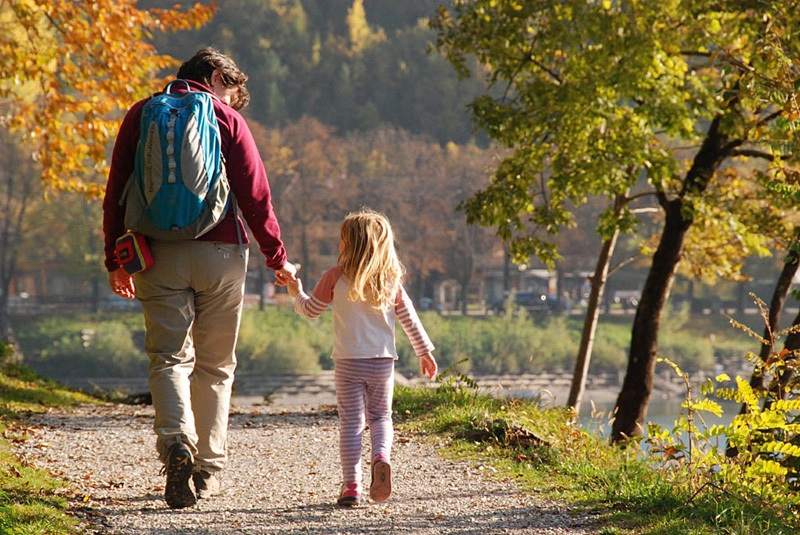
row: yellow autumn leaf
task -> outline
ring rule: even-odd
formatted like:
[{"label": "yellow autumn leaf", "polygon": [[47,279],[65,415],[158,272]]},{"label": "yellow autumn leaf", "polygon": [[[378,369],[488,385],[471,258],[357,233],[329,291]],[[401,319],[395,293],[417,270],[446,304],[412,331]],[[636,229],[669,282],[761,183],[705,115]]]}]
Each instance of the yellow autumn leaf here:
[{"label": "yellow autumn leaf", "polygon": [[0,14],[4,37],[0,42],[0,56],[12,60],[0,62],[0,95],[8,104],[9,113],[4,124],[31,142],[31,151],[42,164],[42,179],[48,187],[101,194],[101,188],[87,182],[105,174],[107,164],[105,156],[111,133],[117,129],[117,121],[108,120],[98,124],[97,117],[120,116],[131,104],[159,87],[162,82],[155,75],[165,67],[177,66],[178,61],[169,56],[159,55],[148,39],[156,31],[175,31],[199,27],[209,21],[216,10],[216,2],[209,5],[196,4],[186,10],[176,6],[169,9],[139,9],[136,0],[95,0],[91,2],[75,2],[71,0],[9,0]]}]

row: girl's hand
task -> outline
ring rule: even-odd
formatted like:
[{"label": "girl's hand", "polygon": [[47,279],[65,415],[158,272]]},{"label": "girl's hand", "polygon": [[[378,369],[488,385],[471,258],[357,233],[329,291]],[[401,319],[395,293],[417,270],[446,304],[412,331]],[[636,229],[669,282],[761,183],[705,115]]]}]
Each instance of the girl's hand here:
[{"label": "girl's hand", "polygon": [[436,375],[437,371],[437,364],[432,354],[429,352],[419,356],[420,364],[420,371],[423,376],[427,376],[432,381]]},{"label": "girl's hand", "polygon": [[291,281],[287,281],[286,285],[289,295],[294,298],[303,290],[302,282],[299,278],[295,278],[295,280]]}]

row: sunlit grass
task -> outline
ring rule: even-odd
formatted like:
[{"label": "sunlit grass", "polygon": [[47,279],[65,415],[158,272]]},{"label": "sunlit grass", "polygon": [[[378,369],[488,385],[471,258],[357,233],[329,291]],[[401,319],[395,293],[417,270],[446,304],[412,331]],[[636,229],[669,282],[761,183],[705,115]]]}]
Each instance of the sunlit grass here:
[{"label": "sunlit grass", "polygon": [[477,459],[481,466],[492,466],[484,472],[489,476],[513,479],[523,489],[546,497],[560,500],[597,513],[596,533],[608,535],[742,535],[748,534],[781,535],[797,533],[800,526],[790,524],[786,518],[777,518],[770,510],[745,503],[710,486],[698,494],[689,483],[694,474],[685,474],[683,485],[680,474],[670,473],[669,477],[636,447],[622,448],[609,446],[607,440],[576,426],[570,412],[557,408],[541,409],[535,400],[503,400],[477,394],[469,385],[450,377],[439,388],[396,388],[395,409],[397,420],[407,430],[427,436],[441,446],[443,454],[454,458]]},{"label": "sunlit grass", "polygon": [[11,442],[24,440],[29,430],[19,420],[19,415],[28,412],[40,412],[52,407],[67,406],[97,401],[87,395],[68,390],[54,382],[41,379],[25,367],[14,365],[5,365],[0,370],[0,429],[3,437],[0,441],[0,521],[0,533],[11,535],[56,535],[75,533],[76,520],[66,514],[67,501],[56,492],[65,485],[45,471],[21,462],[11,451]]}]

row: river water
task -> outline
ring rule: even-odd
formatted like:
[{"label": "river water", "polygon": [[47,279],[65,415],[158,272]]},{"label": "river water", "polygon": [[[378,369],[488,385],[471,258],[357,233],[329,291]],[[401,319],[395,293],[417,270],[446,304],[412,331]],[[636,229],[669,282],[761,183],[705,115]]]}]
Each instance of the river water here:
[{"label": "river water", "polygon": [[[684,432],[674,432],[678,420],[687,417],[688,412],[686,408],[682,407],[683,400],[678,398],[658,398],[651,400],[645,419],[646,423],[652,423],[660,426],[685,442],[686,437]],[[616,403],[607,403],[595,404],[594,414],[590,406],[586,409],[582,407],[579,421],[582,428],[609,440],[611,433],[611,418]],[[694,411],[694,426],[699,432],[703,432],[715,425],[728,425],[739,411],[742,406],[738,403],[711,399],[721,405],[723,411],[720,417],[706,411]],[[721,448],[725,448],[725,437],[717,437],[714,444]],[[647,437],[647,425],[645,425],[645,437]],[[648,448],[643,442],[643,450]]]}]

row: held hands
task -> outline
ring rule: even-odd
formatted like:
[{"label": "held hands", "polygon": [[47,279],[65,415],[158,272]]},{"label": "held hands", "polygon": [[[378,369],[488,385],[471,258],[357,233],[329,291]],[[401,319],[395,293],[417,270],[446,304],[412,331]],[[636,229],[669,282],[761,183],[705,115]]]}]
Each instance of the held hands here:
[{"label": "held hands", "polygon": [[428,377],[432,381],[436,375],[437,371],[437,364],[432,354],[429,352],[423,354],[419,356],[420,365],[420,369],[421,375]]},{"label": "held hands", "polygon": [[132,299],[135,297],[135,288],[133,279],[123,268],[119,268],[116,270],[109,272],[109,283],[112,291],[116,294],[122,297]]},{"label": "held hands", "polygon": [[294,263],[287,262],[283,267],[275,271],[276,283],[279,286],[286,286],[289,281],[293,281],[296,279],[296,275],[298,267]]},{"label": "held hands", "polygon": [[303,287],[301,279],[296,278],[292,281],[287,281],[286,285],[288,292],[291,297],[296,298],[299,293],[303,291]]}]

